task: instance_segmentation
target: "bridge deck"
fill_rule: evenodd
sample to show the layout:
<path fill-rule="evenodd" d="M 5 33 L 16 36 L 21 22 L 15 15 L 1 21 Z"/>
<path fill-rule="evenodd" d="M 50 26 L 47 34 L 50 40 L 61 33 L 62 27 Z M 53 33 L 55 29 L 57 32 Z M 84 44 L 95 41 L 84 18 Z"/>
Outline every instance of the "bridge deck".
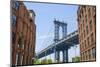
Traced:
<path fill-rule="evenodd" d="M 66 46 L 72 46 L 79 43 L 78 41 L 78 31 L 77 30 L 73 32 L 66 36 L 66 37 L 58 41 L 59 41 L 50 45 L 49 46 L 38 53 L 36 54 L 36 56 L 39 56 L 40 59 L 42 57 L 45 56 L 45 52 L 47 52 L 47 54 L 46 55 L 50 54 L 54 52 L 54 48 L 55 46 L 60 46 L 60 48 L 63 47 L 63 45 L 65 44 Z M 41 57 L 39 55 L 41 55 Z M 64 43 L 64 44 L 63 43 Z M 65 43 L 66 43 L 66 44 Z"/>

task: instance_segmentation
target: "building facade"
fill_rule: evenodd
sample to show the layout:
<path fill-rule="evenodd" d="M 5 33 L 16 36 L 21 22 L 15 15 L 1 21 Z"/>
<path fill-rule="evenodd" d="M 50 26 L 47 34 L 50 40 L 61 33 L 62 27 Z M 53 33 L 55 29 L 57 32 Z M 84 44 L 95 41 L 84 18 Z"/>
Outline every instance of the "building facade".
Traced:
<path fill-rule="evenodd" d="M 96 6 L 84 5 L 86 6 L 79 6 L 77 13 L 78 28 L 79 36 L 80 51 L 81 62 L 82 61 L 96 61 Z"/>
<path fill-rule="evenodd" d="M 36 31 L 35 18 L 35 14 L 33 10 L 27 10 L 27 9 L 23 2 L 21 1 L 11 1 L 11 39 L 12 43 L 11 41 L 12 46 L 11 44 L 12 48 L 12 52 L 11 56 L 12 54 L 12 58 L 11 62 L 12 60 L 12 65 L 28 65 L 33 64 L 34 59 L 33 61 L 32 57 L 33 59 L 35 52 L 35 47 Z"/>

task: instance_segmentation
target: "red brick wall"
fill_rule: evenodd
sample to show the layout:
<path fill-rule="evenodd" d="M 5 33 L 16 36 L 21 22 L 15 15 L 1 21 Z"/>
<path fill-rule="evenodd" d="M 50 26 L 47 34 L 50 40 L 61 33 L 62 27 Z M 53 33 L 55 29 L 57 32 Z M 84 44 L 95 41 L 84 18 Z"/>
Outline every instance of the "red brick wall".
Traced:
<path fill-rule="evenodd" d="M 36 27 L 34 19 L 33 21 L 31 17 L 30 19 L 29 12 L 25 6 L 22 2 L 19 2 L 20 6 L 19 9 L 15 11 L 15 8 L 12 8 L 12 14 L 13 14 L 17 17 L 16 24 L 15 26 L 11 26 L 12 28 L 12 32 L 13 32 L 17 35 L 15 37 L 15 41 L 16 42 L 12 43 L 12 64 L 14 64 L 15 66 L 16 62 L 16 58 L 18 53 L 22 54 L 20 55 L 23 56 L 23 59 L 21 64 L 18 65 L 24 65 L 33 64 L 32 59 L 33 56 L 34 58 L 35 49 L 35 45 L 36 31 Z M 23 37 L 24 48 L 21 48 L 17 46 L 20 44 L 18 44 L 20 36 L 20 33 Z M 32 20 L 32 22 L 29 21 Z M 29 50 L 30 48 L 30 52 Z"/>
<path fill-rule="evenodd" d="M 79 38 L 80 47 L 81 61 L 92 61 L 96 60 L 96 57 L 93 57 L 92 53 L 92 49 L 95 48 L 96 50 L 96 20 L 95 22 L 96 17 L 93 16 L 96 16 L 96 7 L 94 6 L 79 6 L 77 14 L 78 15 L 77 20 L 78 18 L 78 24 Z M 91 22 L 92 28 L 90 28 L 90 20 Z M 87 31 L 87 26 L 88 28 L 88 34 Z M 93 34 L 93 38 L 92 37 L 91 35 Z M 93 42 L 90 40 L 93 39 L 93 40 Z"/>

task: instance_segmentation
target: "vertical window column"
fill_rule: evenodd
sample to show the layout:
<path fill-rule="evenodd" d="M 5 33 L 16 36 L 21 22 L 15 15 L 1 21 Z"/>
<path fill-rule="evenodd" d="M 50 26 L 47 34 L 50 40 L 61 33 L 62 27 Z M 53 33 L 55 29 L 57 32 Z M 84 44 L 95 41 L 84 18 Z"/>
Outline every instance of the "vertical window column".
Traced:
<path fill-rule="evenodd" d="M 16 17 L 13 13 L 12 18 L 12 26 L 15 26 L 16 24 Z"/>
<path fill-rule="evenodd" d="M 90 20 L 90 31 L 92 31 L 92 20 Z"/>
<path fill-rule="evenodd" d="M 86 26 L 86 31 L 88 35 L 88 26 Z"/>
<path fill-rule="evenodd" d="M 93 33 L 91 35 L 91 45 L 95 44 L 94 43 L 94 40 Z"/>
<path fill-rule="evenodd" d="M 17 65 L 18 61 L 18 54 L 16 54 L 16 64 L 14 65 Z"/>
<path fill-rule="evenodd" d="M 94 48 L 92 48 L 92 58 L 95 58 L 96 56 L 96 49 Z"/>
<path fill-rule="evenodd" d="M 19 7 L 19 2 L 17 1 L 15 1 L 15 9 L 17 10 Z"/>

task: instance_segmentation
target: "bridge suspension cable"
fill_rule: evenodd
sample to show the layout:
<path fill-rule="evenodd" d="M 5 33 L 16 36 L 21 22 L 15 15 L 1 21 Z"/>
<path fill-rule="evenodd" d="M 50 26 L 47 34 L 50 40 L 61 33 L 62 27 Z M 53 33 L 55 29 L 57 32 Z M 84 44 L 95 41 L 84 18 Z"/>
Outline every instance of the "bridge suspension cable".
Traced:
<path fill-rule="evenodd" d="M 53 42 L 52 38 L 51 38 L 53 35 L 53 22 L 49 29 L 47 33 L 47 37 L 43 40 L 42 46 L 40 47 L 41 49 L 44 45 L 46 47 L 44 47 L 45 49 L 48 45 L 49 47 L 49 44 Z"/>

